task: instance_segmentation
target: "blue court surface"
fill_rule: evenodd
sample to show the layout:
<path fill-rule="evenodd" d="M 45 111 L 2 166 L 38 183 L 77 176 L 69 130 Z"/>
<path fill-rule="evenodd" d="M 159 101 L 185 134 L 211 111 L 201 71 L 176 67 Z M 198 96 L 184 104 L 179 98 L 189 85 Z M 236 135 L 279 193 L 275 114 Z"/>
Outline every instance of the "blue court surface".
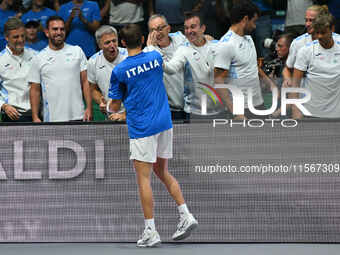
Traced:
<path fill-rule="evenodd" d="M 31 244 L 0 244 L 0 255 L 18 255 L 22 254 L 27 255 L 66 255 L 70 254 L 75 255 L 123 255 L 138 254 L 142 255 L 146 254 L 150 255 L 154 254 L 171 255 L 177 254 L 192 255 L 196 254 L 219 255 L 275 255 L 310 255 L 339 254 L 340 250 L 340 244 L 225 244 L 227 243 L 219 244 L 185 243 L 163 243 L 160 247 L 152 248 L 137 248 L 134 243 L 49 243 L 35 243 Z"/>

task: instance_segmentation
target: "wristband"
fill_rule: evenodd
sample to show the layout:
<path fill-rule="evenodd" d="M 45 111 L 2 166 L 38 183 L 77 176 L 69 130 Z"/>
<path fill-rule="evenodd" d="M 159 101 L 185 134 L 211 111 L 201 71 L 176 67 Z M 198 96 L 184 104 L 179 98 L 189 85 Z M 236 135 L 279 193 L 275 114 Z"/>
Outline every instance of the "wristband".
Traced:
<path fill-rule="evenodd" d="M 106 105 L 106 109 L 107 113 L 114 113 L 114 111 L 111 111 L 110 108 L 110 104 L 112 101 L 112 99 L 108 101 Z"/>
<path fill-rule="evenodd" d="M 124 113 L 125 111 L 124 107 L 122 107 L 117 111 L 112 111 L 110 108 L 110 104 L 112 101 L 112 99 L 111 99 L 107 102 L 106 107 L 107 114 L 108 113 Z"/>

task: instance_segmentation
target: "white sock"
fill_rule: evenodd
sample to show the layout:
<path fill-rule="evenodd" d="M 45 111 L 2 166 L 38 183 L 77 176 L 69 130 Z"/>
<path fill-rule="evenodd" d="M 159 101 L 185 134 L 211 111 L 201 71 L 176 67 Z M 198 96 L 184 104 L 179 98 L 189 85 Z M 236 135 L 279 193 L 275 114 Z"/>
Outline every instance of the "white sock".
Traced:
<path fill-rule="evenodd" d="M 189 215 L 190 213 L 186 204 L 181 204 L 183 205 L 178 206 L 178 209 L 180 214 Z"/>
<path fill-rule="evenodd" d="M 154 218 L 150 219 L 145 219 L 145 228 L 150 228 L 153 232 L 155 229 L 155 227 Z"/>

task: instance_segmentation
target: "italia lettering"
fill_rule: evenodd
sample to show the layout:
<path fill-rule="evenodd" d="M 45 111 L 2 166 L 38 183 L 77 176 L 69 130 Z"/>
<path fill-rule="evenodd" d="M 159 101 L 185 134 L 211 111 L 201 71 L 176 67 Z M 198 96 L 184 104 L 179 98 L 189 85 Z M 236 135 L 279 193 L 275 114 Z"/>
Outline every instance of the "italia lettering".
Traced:
<path fill-rule="evenodd" d="M 131 68 L 128 70 L 126 72 L 127 77 L 130 78 L 133 76 L 135 76 L 145 72 L 150 71 L 150 70 L 155 68 L 160 67 L 160 66 L 159 62 L 155 59 L 154 61 L 150 61 L 150 62 L 139 65 L 136 67 Z"/>

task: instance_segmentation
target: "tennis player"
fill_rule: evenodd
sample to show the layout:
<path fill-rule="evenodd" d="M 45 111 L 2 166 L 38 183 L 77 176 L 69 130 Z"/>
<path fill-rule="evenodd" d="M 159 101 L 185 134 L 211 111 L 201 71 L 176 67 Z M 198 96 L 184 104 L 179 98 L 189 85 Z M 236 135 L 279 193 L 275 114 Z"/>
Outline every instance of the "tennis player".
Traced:
<path fill-rule="evenodd" d="M 171 116 L 166 93 L 163 81 L 162 57 L 157 51 L 143 52 L 141 47 L 145 40 L 139 26 L 134 24 L 129 24 L 122 29 L 120 34 L 123 46 L 127 48 L 128 52 L 128 57 L 114 68 L 112 72 L 109 91 L 109 98 L 111 98 L 107 105 L 108 111 L 115 112 L 119 111 L 122 100 L 126 109 L 126 119 L 128 127 L 128 132 L 130 140 L 130 157 L 133 161 L 136 172 L 140 198 L 145 220 L 145 228 L 141 237 L 137 242 L 137 247 L 152 247 L 161 243 L 159 235 L 155 227 L 153 212 L 153 198 L 150 178 L 152 170 L 163 183 L 177 204 L 180 216 L 180 221 L 175 232 L 172 237 L 175 240 L 181 240 L 189 236 L 192 230 L 196 228 L 199 223 L 189 211 L 184 199 L 179 185 L 177 181 L 168 171 L 168 159 L 172 157 L 172 144 L 173 134 Z"/>

